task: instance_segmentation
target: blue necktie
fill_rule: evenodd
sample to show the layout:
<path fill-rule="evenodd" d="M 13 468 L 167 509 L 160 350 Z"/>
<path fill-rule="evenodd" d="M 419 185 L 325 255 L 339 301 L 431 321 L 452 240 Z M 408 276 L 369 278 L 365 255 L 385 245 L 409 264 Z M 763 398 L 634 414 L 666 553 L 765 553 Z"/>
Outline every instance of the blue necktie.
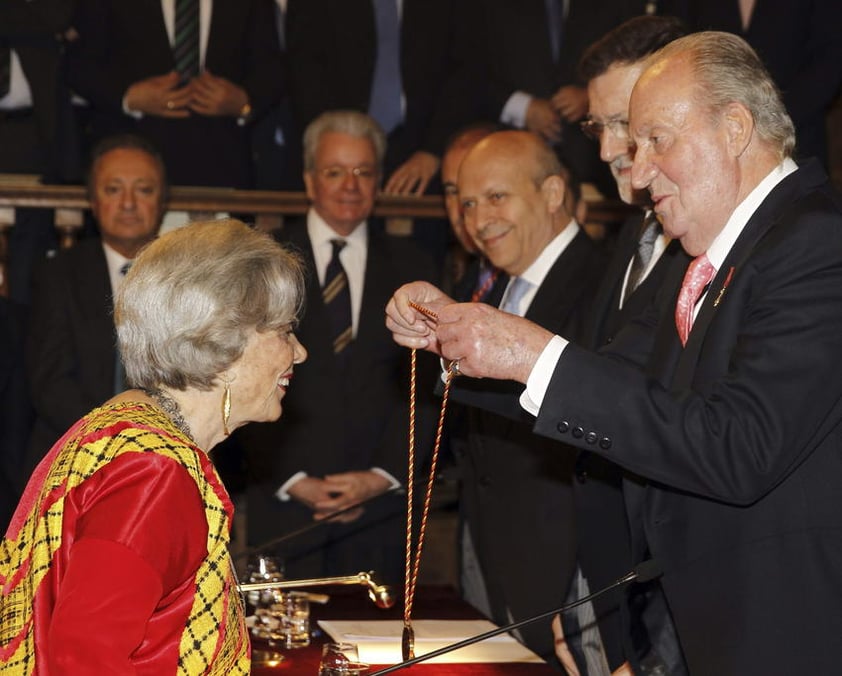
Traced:
<path fill-rule="evenodd" d="M 522 299 L 532 286 L 532 283 L 520 277 L 513 277 L 508 286 L 505 299 L 500 308 L 503 311 L 518 315 L 522 315 L 519 308 Z"/>
<path fill-rule="evenodd" d="M 557 63 L 560 55 L 563 32 L 563 24 L 564 20 L 563 11 L 562 0 L 546 0 L 546 6 L 549 36 L 553 61 Z"/>
<path fill-rule="evenodd" d="M 380 125 L 387 134 L 401 124 L 403 118 L 401 104 L 402 85 L 400 67 L 400 23 L 397 7 L 397 0 L 372 0 L 376 26 L 377 52 L 369 105 L 369 113 Z"/>

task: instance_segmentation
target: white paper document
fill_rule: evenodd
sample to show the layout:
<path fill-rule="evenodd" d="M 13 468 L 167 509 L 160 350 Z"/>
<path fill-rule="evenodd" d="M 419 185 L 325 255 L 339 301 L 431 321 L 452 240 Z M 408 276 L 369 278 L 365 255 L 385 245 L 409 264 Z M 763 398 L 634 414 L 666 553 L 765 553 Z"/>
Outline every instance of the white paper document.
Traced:
<path fill-rule="evenodd" d="M 337 642 L 350 642 L 358 645 L 360 660 L 370 664 L 395 664 L 401 661 L 401 640 L 404 623 L 400 620 L 375 620 L 371 621 L 335 620 L 319 620 L 318 625 Z M 471 637 L 495 629 L 496 625 L 486 620 L 413 620 L 412 625 L 415 637 L 415 655 L 420 656 Z M 432 659 L 429 663 L 542 662 L 539 657 L 508 634 L 503 634 Z"/>

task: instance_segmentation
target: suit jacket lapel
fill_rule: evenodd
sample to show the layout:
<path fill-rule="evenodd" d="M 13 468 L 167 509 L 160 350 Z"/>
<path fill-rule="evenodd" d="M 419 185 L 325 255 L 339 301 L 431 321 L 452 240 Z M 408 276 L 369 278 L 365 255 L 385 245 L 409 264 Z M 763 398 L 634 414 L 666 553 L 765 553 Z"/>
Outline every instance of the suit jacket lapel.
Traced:
<path fill-rule="evenodd" d="M 677 368 L 674 379 L 676 386 L 683 387 L 692 383 L 692 374 L 697 364 L 705 336 L 716 315 L 718 308 L 728 301 L 727 287 L 731 284 L 759 243 L 777 224 L 782 206 L 792 203 L 808 184 L 814 183 L 821 178 L 817 164 L 810 162 L 803 168 L 789 175 L 775 187 L 754 213 L 737 239 L 711 284 L 696 318 Z"/>

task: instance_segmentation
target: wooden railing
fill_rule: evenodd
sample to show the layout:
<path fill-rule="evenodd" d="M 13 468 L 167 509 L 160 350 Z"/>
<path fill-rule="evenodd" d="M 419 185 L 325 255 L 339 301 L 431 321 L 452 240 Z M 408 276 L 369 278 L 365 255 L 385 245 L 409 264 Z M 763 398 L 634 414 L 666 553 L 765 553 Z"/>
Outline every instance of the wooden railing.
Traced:
<path fill-rule="evenodd" d="M 71 247 L 83 222 L 83 212 L 90 207 L 84 186 L 41 185 L 30 177 L 7 176 L 0 176 L 0 277 L 0 295 L 5 295 L 5 269 L 8 253 L 8 231 L 15 225 L 15 210 L 19 208 L 40 208 L 55 210 L 55 225 L 60 234 L 61 247 Z M 308 210 L 308 199 L 304 193 L 294 192 L 238 190 L 219 188 L 172 187 L 168 204 L 169 210 L 184 211 L 193 215 L 212 214 L 222 212 L 252 215 L 259 228 L 268 229 L 281 226 L 281 216 L 303 214 Z M 379 197 L 375 206 L 375 215 L 409 227 L 397 228 L 408 233 L 415 218 L 446 218 L 442 198 L 438 196 L 409 197 L 383 194 Z M 588 222 L 598 227 L 622 222 L 630 209 L 620 202 L 604 200 L 586 186 L 584 193 L 588 208 Z"/>

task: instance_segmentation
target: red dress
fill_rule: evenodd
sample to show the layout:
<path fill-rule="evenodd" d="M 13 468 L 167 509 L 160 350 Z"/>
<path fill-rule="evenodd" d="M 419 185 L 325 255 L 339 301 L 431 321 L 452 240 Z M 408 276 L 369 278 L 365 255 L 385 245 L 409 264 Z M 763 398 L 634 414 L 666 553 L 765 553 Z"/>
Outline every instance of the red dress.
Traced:
<path fill-rule="evenodd" d="M 232 506 L 207 455 L 191 444 L 156 407 L 140 404 L 124 404 L 97 409 L 75 426 L 53 449 L 34 474 L 3 543 L 0 571 L 4 575 L 0 637 L 0 665 L 20 666 L 20 673 L 124 674 L 248 673 L 248 642 L 228 560 L 215 545 L 226 546 Z M 6 570 L 21 542 L 29 554 L 20 558 L 18 570 Z M 216 620 L 203 617 L 205 602 L 216 609 Z M 49 558 L 42 556 L 59 534 L 60 542 Z M 31 649 L 24 649 L 31 628 Z M 31 613 L 27 613 L 25 600 L 31 598 Z M 190 643 L 204 644 L 201 651 Z"/>

